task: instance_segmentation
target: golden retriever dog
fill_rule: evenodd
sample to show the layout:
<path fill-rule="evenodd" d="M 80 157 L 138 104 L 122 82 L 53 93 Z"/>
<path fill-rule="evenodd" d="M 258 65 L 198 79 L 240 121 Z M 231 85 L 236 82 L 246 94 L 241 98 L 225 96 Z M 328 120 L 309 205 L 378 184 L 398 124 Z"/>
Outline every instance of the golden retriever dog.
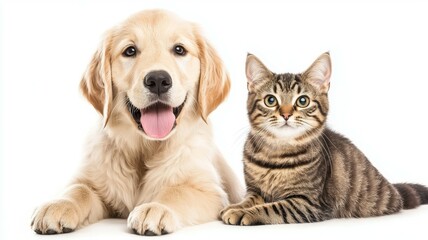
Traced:
<path fill-rule="evenodd" d="M 182 227 L 216 220 L 221 209 L 229 204 L 240 201 L 242 190 L 239 182 L 215 146 L 207 117 L 222 102 L 229 92 L 230 81 L 224 66 L 217 53 L 201 34 L 197 26 L 162 10 L 148 10 L 136 14 L 107 32 L 100 47 L 96 52 L 80 84 L 81 90 L 86 98 L 102 116 L 99 131 L 90 139 L 82 168 L 62 197 L 41 206 L 34 213 L 31 227 L 37 234 L 49 234 L 66 233 L 101 219 L 112 217 L 127 218 L 128 228 L 141 235 L 160 235 L 173 232 Z"/>

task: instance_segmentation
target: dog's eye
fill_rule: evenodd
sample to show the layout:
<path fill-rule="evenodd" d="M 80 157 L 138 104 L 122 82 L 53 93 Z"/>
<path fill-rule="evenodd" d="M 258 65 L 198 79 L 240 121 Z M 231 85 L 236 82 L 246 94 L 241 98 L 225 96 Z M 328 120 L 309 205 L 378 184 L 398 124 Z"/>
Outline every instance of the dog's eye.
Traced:
<path fill-rule="evenodd" d="M 187 54 L 187 50 L 184 47 L 180 45 L 175 45 L 173 48 L 174 53 L 180 56 L 185 56 Z"/>
<path fill-rule="evenodd" d="M 131 46 L 127 47 L 123 53 L 121 54 L 125 57 L 131 57 L 135 56 L 137 51 L 135 47 L 134 46 Z"/>

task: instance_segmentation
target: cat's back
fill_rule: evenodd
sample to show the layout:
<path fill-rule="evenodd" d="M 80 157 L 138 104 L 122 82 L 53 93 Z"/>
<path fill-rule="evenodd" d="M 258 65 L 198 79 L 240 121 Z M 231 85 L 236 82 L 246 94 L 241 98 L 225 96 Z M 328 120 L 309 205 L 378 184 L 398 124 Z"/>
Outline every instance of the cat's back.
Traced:
<path fill-rule="evenodd" d="M 364 164 L 362 165 L 370 164 L 367 159 L 363 152 L 359 150 L 357 146 L 352 143 L 353 142 L 343 135 L 334 131 L 329 128 L 326 128 L 320 138 L 321 138 L 320 142 L 322 143 L 325 154 L 332 160 L 331 164 L 340 164 L 340 162 L 348 166 L 347 169 L 351 168 L 355 164 Z"/>
<path fill-rule="evenodd" d="M 400 202 L 398 197 L 396 197 L 397 193 L 392 186 L 369 161 L 363 153 L 347 138 L 340 134 L 335 132 L 330 129 L 326 129 L 323 135 L 325 147 L 328 155 L 329 171 L 326 181 L 325 201 L 330 205 L 334 217 L 361 217 L 381 215 L 389 211 L 393 212 L 400 208 Z M 388 203 L 382 195 L 394 196 L 395 201 L 391 204 L 393 210 L 388 209 Z"/>
<path fill-rule="evenodd" d="M 321 136 L 321 140 L 323 147 L 325 153 L 330 159 L 331 164 L 335 165 L 339 165 L 343 164 L 346 170 L 350 171 L 356 168 L 361 168 L 361 170 L 365 170 L 368 167 L 372 167 L 372 166 L 368 159 L 358 147 L 352 143 L 353 142 L 343 135 L 334 131 L 329 128 L 326 128 Z"/>
<path fill-rule="evenodd" d="M 327 127 L 322 135 L 322 138 L 324 138 L 323 142 L 331 148 L 337 148 L 334 150 L 341 150 L 340 147 L 345 148 L 356 148 L 356 147 L 348 138 L 341 134 Z"/>

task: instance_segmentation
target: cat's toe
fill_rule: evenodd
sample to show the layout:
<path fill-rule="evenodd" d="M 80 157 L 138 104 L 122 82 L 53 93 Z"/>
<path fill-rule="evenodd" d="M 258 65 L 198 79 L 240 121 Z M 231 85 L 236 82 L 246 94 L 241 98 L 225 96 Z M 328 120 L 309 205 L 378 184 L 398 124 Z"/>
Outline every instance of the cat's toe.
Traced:
<path fill-rule="evenodd" d="M 250 210 L 246 209 L 229 209 L 229 210 L 225 212 L 222 216 L 222 220 L 225 224 L 234 225 L 248 226 L 253 225 L 261 225 L 265 223 L 263 223 L 263 219 L 259 217 Z"/>
<path fill-rule="evenodd" d="M 241 225 L 241 220 L 244 215 L 244 211 L 240 209 L 229 209 L 221 216 L 222 220 L 225 224 L 232 225 Z"/>
<path fill-rule="evenodd" d="M 259 225 L 263 225 L 263 222 L 252 214 L 248 212 L 241 217 L 240 225 L 242 226 Z"/>
<path fill-rule="evenodd" d="M 221 220 L 223 216 L 227 211 L 228 211 L 232 209 L 235 209 L 230 206 L 227 207 L 221 210 L 219 215 L 220 217 Z"/>

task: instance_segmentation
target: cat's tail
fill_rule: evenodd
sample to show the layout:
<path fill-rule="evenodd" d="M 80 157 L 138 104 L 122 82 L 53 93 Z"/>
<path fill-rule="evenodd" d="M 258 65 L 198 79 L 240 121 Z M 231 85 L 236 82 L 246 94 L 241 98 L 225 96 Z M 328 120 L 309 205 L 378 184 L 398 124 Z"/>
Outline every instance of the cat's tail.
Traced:
<path fill-rule="evenodd" d="M 423 204 L 428 204 L 428 188 L 425 186 L 419 184 L 399 183 L 397 184 L 393 184 L 393 185 L 398 191 L 401 196 L 403 203 L 403 208 L 406 209 L 411 209 Z"/>

